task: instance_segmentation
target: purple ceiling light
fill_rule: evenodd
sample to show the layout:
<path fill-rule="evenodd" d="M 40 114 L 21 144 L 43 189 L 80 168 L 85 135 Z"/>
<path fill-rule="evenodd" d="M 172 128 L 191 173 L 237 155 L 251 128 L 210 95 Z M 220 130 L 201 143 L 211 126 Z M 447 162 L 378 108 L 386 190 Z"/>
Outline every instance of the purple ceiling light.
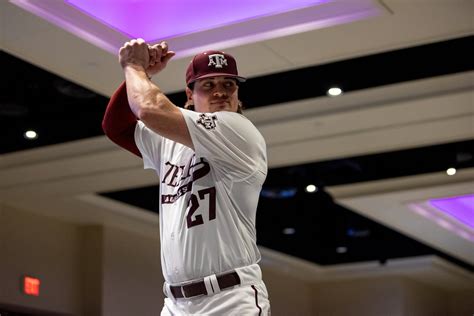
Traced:
<path fill-rule="evenodd" d="M 202 50 L 212 48 L 222 49 L 312 30 L 389 13 L 377 0 L 358 0 L 344 1 L 322 0 L 243 0 L 235 2 L 226 1 L 192 0 L 85 0 L 9 0 L 14 4 L 53 23 L 62 28 L 114 54 L 127 40 L 140 37 L 151 43 L 167 40 L 179 57 L 192 55 Z"/>
<path fill-rule="evenodd" d="M 467 195 L 454 197 L 435 199 L 428 200 L 432 207 L 434 207 L 448 215 L 467 225 L 472 229 L 474 229 L 474 194 L 470 194 L 472 195 Z"/>
<path fill-rule="evenodd" d="M 468 194 L 466 195 L 449 197 L 432 199 L 422 202 L 409 204 L 409 206 L 413 211 L 422 216 L 433 221 L 440 226 L 470 241 L 474 242 L 474 194 Z"/>
<path fill-rule="evenodd" d="M 242 0 L 238 2 L 207 0 L 167 0 L 163 1 L 151 0 L 128 1 L 124 0 L 115 0 L 111 6 L 111 0 L 65 0 L 65 2 L 71 4 L 87 14 L 116 29 L 131 38 L 141 38 L 151 42 L 202 31 L 272 15 L 279 14 L 328 2 L 328 0 L 274 0 L 270 1 Z"/>

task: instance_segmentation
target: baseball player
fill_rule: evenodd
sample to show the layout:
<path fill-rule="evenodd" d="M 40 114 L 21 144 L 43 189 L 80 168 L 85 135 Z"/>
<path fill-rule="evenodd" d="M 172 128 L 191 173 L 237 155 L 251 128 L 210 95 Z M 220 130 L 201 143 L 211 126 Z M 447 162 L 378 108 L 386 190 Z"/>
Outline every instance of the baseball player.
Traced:
<path fill-rule="evenodd" d="M 126 43 L 119 51 L 119 60 L 125 75 L 125 81 L 112 96 L 103 119 L 103 128 L 107 136 L 117 144 L 142 158 L 145 168 L 155 169 L 160 179 L 160 211 L 161 262 L 165 282 L 164 286 L 165 300 L 161 315 L 270 315 L 270 307 L 267 290 L 262 280 L 259 264 L 260 254 L 256 244 L 255 218 L 259 194 L 267 173 L 266 145 L 262 136 L 252 123 L 241 114 L 241 106 L 238 96 L 239 85 L 246 79 L 238 75 L 236 60 L 230 55 L 220 51 L 206 51 L 195 56 L 189 64 L 186 74 L 186 89 L 187 101 L 184 109 L 175 106 L 149 78 L 163 70 L 174 55 L 165 42 L 150 47 L 141 38 Z"/>

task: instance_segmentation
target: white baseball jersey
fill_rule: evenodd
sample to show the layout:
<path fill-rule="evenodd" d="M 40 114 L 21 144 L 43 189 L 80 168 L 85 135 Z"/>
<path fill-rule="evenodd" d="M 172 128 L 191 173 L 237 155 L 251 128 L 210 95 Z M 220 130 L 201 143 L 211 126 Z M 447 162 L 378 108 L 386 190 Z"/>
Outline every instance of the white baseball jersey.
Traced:
<path fill-rule="evenodd" d="M 195 151 L 187 147 L 159 135 L 146 127 L 142 122 L 138 122 L 135 132 L 135 141 L 143 157 L 144 167 L 155 169 L 160 178 L 160 211 L 161 260 L 164 278 L 171 285 L 202 278 L 209 275 L 222 273 L 244 266 L 256 263 L 261 259 L 256 243 L 255 217 L 259 194 L 267 173 L 266 145 L 263 137 L 252 123 L 241 114 L 225 111 L 213 113 L 200 113 L 181 109 L 191 136 Z"/>

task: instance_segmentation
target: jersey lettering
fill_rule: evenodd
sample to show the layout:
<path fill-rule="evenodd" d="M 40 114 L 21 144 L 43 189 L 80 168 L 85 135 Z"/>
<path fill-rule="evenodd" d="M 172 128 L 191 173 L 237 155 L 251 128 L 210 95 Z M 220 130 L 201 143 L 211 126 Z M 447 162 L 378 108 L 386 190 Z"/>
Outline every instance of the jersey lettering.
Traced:
<path fill-rule="evenodd" d="M 166 162 L 165 165 L 169 167 L 163 179 L 162 183 L 164 183 L 168 185 L 168 186 L 172 186 L 174 187 L 178 186 L 178 180 L 181 176 L 183 172 L 184 168 L 184 166 L 180 166 L 174 165 L 169 162 Z"/>
<path fill-rule="evenodd" d="M 169 167 L 162 182 L 170 186 L 175 187 L 179 187 L 175 194 L 162 194 L 161 199 L 162 204 L 172 204 L 180 197 L 192 190 L 193 182 L 207 175 L 210 171 L 210 167 L 208 162 L 204 158 L 200 158 L 199 162 L 195 163 L 194 164 L 195 156 L 194 154 L 193 156 L 188 164 L 189 167 L 186 173 L 183 174 L 184 166 L 178 166 L 174 165 L 169 162 L 166 162 L 165 165 Z M 181 175 L 179 182 L 175 182 L 179 170 Z M 170 178 L 170 176 L 173 172 L 173 174 Z"/>
<path fill-rule="evenodd" d="M 204 224 L 204 220 L 201 214 L 196 215 L 193 219 L 193 214 L 197 211 L 200 205 L 197 196 L 194 194 L 192 194 L 188 203 L 188 207 L 189 209 L 188 213 L 186 217 L 187 221 L 187 227 L 190 228 L 199 225 Z M 209 221 L 216 219 L 216 190 L 214 186 L 209 188 L 203 189 L 198 191 L 199 199 L 204 200 L 208 194 L 209 196 L 209 205 L 208 209 L 209 217 Z"/>

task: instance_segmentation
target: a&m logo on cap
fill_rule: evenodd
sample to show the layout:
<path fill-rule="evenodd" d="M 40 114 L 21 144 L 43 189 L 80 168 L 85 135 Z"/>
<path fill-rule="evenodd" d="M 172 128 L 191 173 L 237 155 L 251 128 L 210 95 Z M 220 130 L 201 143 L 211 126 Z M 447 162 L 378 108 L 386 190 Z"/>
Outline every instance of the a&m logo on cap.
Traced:
<path fill-rule="evenodd" d="M 208 55 L 209 59 L 208 67 L 213 66 L 216 68 L 223 68 L 223 66 L 227 66 L 227 60 L 224 55 L 220 54 L 210 54 L 212 55 Z"/>

